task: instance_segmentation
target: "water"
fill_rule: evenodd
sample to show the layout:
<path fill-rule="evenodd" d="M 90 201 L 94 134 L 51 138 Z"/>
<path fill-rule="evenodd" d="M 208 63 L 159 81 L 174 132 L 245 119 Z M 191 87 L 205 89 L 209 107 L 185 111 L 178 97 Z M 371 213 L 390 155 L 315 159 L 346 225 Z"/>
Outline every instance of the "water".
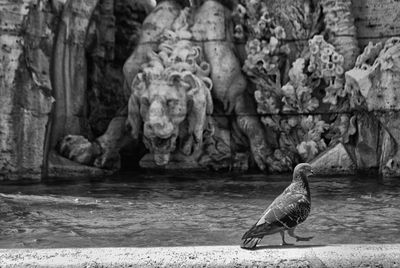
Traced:
<path fill-rule="evenodd" d="M 290 176 L 241 175 L 196 173 L 198 174 L 152 175 L 121 175 L 104 179 L 53 180 L 37 184 L 8 183 L 0 185 L 0 248 L 103 247 L 139 247 L 205 245 L 238 245 L 242 235 L 258 218 L 267 206 L 290 182 Z M 400 243 L 400 179 L 383 179 L 360 177 L 344 177 L 322 178 L 314 177 L 309 179 L 312 196 L 312 209 L 309 218 L 297 228 L 297 234 L 304 236 L 314 235 L 314 239 L 308 242 L 298 242 L 297 245 L 322 245 L 336 243 Z M 280 243 L 279 233 L 264 238 L 261 244 L 276 245 Z M 287 241 L 294 242 L 288 236 Z"/>

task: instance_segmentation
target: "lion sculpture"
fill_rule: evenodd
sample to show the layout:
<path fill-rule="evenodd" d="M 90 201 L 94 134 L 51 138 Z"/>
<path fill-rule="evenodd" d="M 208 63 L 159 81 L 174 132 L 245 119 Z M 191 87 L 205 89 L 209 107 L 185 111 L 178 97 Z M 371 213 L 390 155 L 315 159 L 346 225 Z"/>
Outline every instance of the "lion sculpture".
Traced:
<path fill-rule="evenodd" d="M 143 120 L 143 142 L 153 155 L 157 165 L 164 165 L 169 162 L 171 153 L 175 152 L 177 139 L 179 137 L 180 145 L 179 151 L 186 155 L 191 155 L 199 150 L 202 144 L 203 134 L 207 124 L 207 116 L 213 112 L 213 104 L 211 96 L 212 81 L 209 77 L 210 69 L 209 64 L 204 61 L 201 48 L 188 40 L 192 37 L 188 29 L 189 8 L 185 8 L 172 26 L 172 29 L 164 32 L 164 41 L 159 45 L 158 52 L 149 52 L 148 57 L 148 62 L 142 65 L 131 86 L 132 92 L 128 106 L 128 122 L 135 131 L 139 126 L 135 125 L 139 120 Z"/>

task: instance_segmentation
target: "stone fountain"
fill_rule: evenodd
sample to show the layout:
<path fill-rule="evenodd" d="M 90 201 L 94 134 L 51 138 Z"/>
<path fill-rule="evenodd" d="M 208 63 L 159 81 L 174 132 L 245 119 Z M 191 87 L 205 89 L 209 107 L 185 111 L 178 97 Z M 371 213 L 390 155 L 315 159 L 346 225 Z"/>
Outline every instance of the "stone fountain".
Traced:
<path fill-rule="evenodd" d="M 2 97 L 0 138 L 2 142 L 0 164 L 2 177 L 12 179 L 51 176 L 109 174 L 127 166 L 164 169 L 260 170 L 267 172 L 289 172 L 298 162 L 311 162 L 319 173 L 351 174 L 358 171 L 375 170 L 386 176 L 399 176 L 400 154 L 397 144 L 400 140 L 398 92 L 400 76 L 400 29 L 388 16 L 388 23 L 382 19 L 382 28 L 366 29 L 366 23 L 379 17 L 384 7 L 356 0 L 234 1 L 212 0 L 192 1 L 164 0 L 153 6 L 150 1 L 102 0 L 10 1 L 4 0 L 0 2 L 1 92 Z M 383 32 L 389 37 L 382 36 L 377 41 L 372 34 Z M 398 9 L 399 5 L 388 3 L 387 8 Z"/>

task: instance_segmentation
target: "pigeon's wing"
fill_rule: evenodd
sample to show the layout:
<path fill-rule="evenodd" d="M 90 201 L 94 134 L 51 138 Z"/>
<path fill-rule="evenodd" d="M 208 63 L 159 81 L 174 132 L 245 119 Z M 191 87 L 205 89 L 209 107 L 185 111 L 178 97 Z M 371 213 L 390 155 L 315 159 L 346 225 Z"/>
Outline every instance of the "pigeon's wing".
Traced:
<path fill-rule="evenodd" d="M 253 237 L 262 237 L 266 235 L 271 234 L 278 232 L 282 230 L 289 229 L 294 227 L 305 220 L 309 214 L 311 206 L 309 201 L 305 195 L 297 193 L 292 193 L 285 191 L 270 205 L 259 220 L 249 231 L 245 233 L 242 239 Z"/>

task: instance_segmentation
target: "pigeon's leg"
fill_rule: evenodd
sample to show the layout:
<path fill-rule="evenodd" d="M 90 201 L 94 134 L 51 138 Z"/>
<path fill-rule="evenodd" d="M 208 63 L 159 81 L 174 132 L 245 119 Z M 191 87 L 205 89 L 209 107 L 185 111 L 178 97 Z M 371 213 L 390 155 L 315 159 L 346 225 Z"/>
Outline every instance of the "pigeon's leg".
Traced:
<path fill-rule="evenodd" d="M 288 235 L 294 238 L 296 238 L 296 242 L 301 241 L 308 241 L 312 239 L 313 237 L 314 236 L 306 237 L 302 237 L 298 236 L 295 234 L 294 233 L 295 228 L 290 229 L 288 231 Z"/>
<path fill-rule="evenodd" d="M 294 244 L 287 243 L 285 240 L 285 236 L 284 231 L 280 231 L 280 233 L 282 240 L 282 246 L 289 246 Z"/>

